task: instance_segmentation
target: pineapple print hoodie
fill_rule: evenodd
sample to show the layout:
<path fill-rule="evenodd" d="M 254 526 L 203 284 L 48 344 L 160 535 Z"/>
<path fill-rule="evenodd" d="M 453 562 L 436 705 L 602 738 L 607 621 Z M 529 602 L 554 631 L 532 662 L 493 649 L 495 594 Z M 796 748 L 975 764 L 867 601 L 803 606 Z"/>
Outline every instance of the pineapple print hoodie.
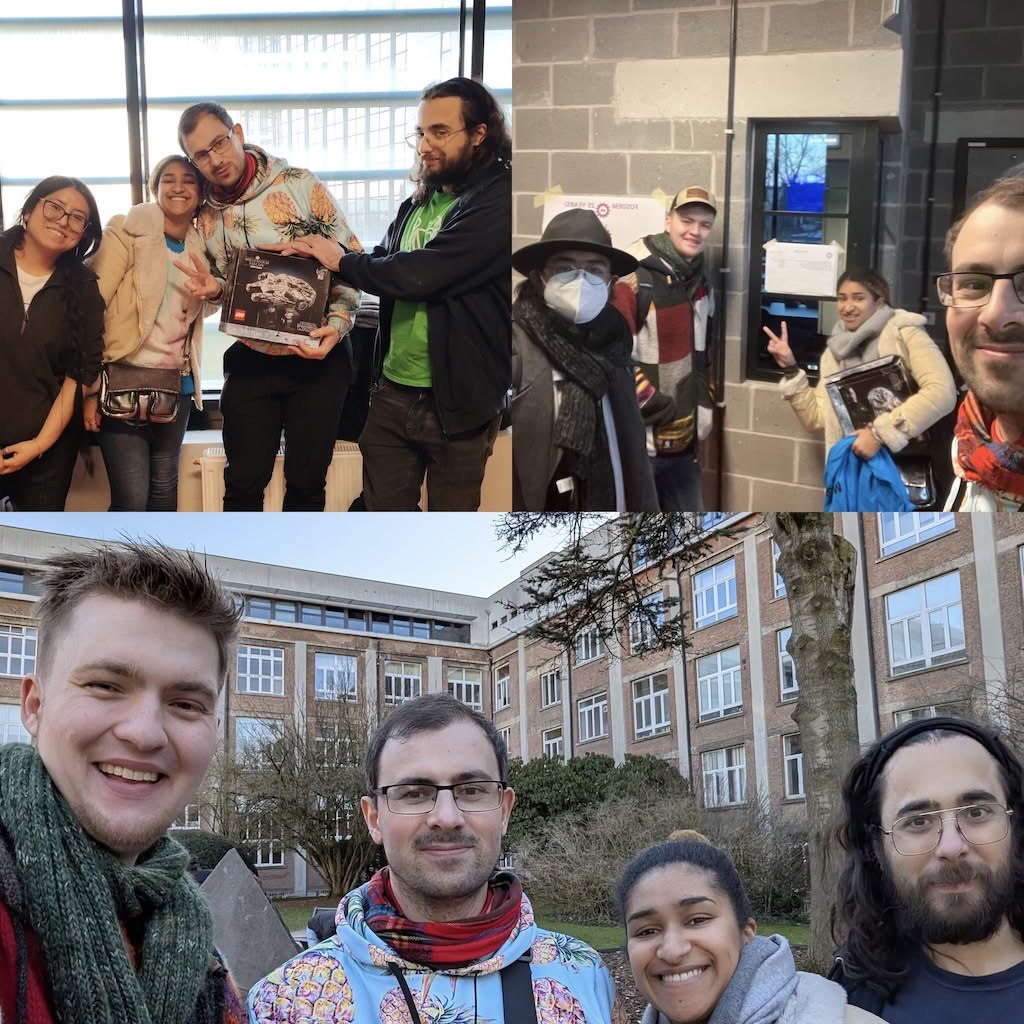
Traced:
<path fill-rule="evenodd" d="M 223 203 L 210 196 L 199 217 L 198 228 L 204 240 L 213 276 L 224 283 L 237 250 L 290 241 L 302 235 L 313 234 L 336 239 L 346 252 L 362 252 L 362 247 L 326 187 L 308 170 L 290 167 L 285 160 L 270 155 L 258 147 L 246 143 L 244 150 L 256 158 L 256 173 L 242 196 L 233 203 Z M 359 304 L 360 293 L 333 276 L 327 324 L 337 328 L 342 338 L 350 331 L 355 311 Z M 293 355 L 293 346 L 240 338 L 251 348 L 269 355 Z"/>
<path fill-rule="evenodd" d="M 364 913 L 367 886 L 349 893 L 338 906 L 336 934 L 286 963 L 250 989 L 248 1000 L 250 1022 L 307 1022 L 326 1021 L 365 1024 L 413 1024 L 414 1018 L 395 971 L 403 975 L 422 1024 L 521 1024 L 504 1020 L 500 970 L 531 950 L 531 976 L 538 1024 L 627 1024 L 625 1014 L 615 1002 L 613 980 L 596 952 L 583 941 L 537 927 L 527 895 L 521 900 L 519 921 L 502 947 L 493 956 L 463 968 L 434 971 L 401 958 L 367 926 Z"/>

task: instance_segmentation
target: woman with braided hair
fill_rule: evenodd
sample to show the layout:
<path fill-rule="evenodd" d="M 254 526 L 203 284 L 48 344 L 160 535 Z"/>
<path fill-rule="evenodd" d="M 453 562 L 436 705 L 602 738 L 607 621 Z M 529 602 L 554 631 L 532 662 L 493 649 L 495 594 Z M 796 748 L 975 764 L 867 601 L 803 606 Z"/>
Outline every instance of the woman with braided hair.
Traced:
<path fill-rule="evenodd" d="M 625 319 L 609 302 L 613 280 L 636 269 L 636 259 L 612 246 L 609 234 L 592 211 L 568 210 L 554 217 L 538 241 L 513 253 L 512 266 L 527 277 L 519 286 L 513 308 L 513 501 L 515 509 L 534 511 L 659 511 L 658 501 L 646 448 L 645 431 L 635 390 L 631 332 Z"/>
<path fill-rule="evenodd" d="M 79 406 L 79 385 L 90 385 L 98 375 L 101 361 L 104 307 L 93 272 L 82 262 L 97 249 L 101 233 L 98 210 L 92 192 L 78 179 L 54 175 L 41 181 L 28 195 L 15 226 L 0 236 L 0 501 L 18 510 L 63 511 L 82 434 L 81 415 L 72 415 Z"/>

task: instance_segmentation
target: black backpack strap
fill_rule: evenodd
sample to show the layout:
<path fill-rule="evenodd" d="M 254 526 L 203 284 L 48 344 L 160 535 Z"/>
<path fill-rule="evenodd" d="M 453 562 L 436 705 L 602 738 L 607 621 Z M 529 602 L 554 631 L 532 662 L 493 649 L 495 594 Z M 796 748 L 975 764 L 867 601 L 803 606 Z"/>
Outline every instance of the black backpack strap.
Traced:
<path fill-rule="evenodd" d="M 407 981 L 400 967 L 392 962 L 388 962 L 388 969 L 394 976 L 398 982 L 410 1012 L 410 1018 L 413 1024 L 421 1024 L 421 1019 Z"/>
<path fill-rule="evenodd" d="M 523 956 L 502 969 L 500 973 L 502 985 L 503 1015 L 505 1024 L 537 1024 L 536 1006 L 534 997 L 530 961 L 531 954 L 528 950 Z"/>
<path fill-rule="evenodd" d="M 636 308 L 636 316 L 637 334 L 641 330 L 646 322 L 653 298 L 653 278 L 649 270 L 642 266 L 638 266 L 635 272 L 637 283 Z"/>
<path fill-rule="evenodd" d="M 848 977 L 846 969 L 845 947 L 835 953 L 832 966 L 827 976 L 828 980 L 835 982 L 843 987 L 846 993 L 848 1005 L 863 1009 L 880 1017 L 887 1001 L 886 993 L 867 981 Z"/>

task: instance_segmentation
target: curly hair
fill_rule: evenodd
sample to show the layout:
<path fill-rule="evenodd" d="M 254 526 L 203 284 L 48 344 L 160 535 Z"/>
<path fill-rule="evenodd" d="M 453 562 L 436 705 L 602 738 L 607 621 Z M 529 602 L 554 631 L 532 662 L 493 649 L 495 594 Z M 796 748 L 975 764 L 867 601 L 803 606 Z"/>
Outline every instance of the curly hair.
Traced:
<path fill-rule="evenodd" d="M 1011 869 L 1014 880 L 1013 900 L 1007 911 L 1008 922 L 1020 934 L 1024 934 L 1024 827 L 1024 766 L 992 729 L 963 719 L 937 717 L 909 722 L 880 740 L 854 764 L 843 783 L 841 816 L 834 833 L 846 855 L 830 920 L 833 942 L 845 944 L 843 955 L 845 974 L 853 981 L 867 982 L 892 997 L 905 981 L 913 955 L 921 943 L 904 930 L 899 909 L 899 899 L 885 867 L 884 835 L 880 832 L 884 766 L 899 747 L 963 735 L 978 741 L 997 762 L 1010 809 L 1014 812 L 1011 822 Z"/>
<path fill-rule="evenodd" d="M 502 107 L 492 93 L 481 84 L 467 77 L 456 77 L 428 87 L 421 94 L 421 102 L 454 96 L 461 100 L 461 111 L 467 132 L 482 124 L 487 128 L 483 141 L 473 149 L 467 178 L 473 176 L 478 170 L 498 164 L 508 169 L 511 165 L 512 142 Z M 418 157 L 409 178 L 417 185 L 415 196 L 417 202 L 423 202 L 432 190 L 422 180 L 422 164 Z"/>
<path fill-rule="evenodd" d="M 69 188 L 78 192 L 86 202 L 89 210 L 89 223 L 75 247 L 59 256 L 55 265 L 63 271 L 67 285 L 63 290 L 65 319 L 69 346 L 68 365 L 59 369 L 67 376 L 80 379 L 84 370 L 83 346 L 85 329 L 82 296 L 84 291 L 96 277 L 84 261 L 98 249 L 102 234 L 100 216 L 94 196 L 87 186 L 78 178 L 56 175 L 42 180 L 29 193 L 19 214 L 18 222 L 11 230 L 14 248 L 23 246 L 25 235 L 25 222 L 39 202 L 58 191 Z"/>

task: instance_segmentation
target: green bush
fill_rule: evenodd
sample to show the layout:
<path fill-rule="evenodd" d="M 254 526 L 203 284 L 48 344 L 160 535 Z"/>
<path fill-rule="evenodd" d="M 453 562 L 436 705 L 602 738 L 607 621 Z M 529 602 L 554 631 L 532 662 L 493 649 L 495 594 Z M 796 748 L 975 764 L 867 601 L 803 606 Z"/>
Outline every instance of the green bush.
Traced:
<path fill-rule="evenodd" d="M 244 844 L 237 844 L 219 834 L 196 829 L 175 830 L 173 837 L 185 847 L 191 855 L 197 858 L 200 868 L 212 870 L 229 850 L 236 849 L 249 869 L 256 875 L 255 851 Z"/>

